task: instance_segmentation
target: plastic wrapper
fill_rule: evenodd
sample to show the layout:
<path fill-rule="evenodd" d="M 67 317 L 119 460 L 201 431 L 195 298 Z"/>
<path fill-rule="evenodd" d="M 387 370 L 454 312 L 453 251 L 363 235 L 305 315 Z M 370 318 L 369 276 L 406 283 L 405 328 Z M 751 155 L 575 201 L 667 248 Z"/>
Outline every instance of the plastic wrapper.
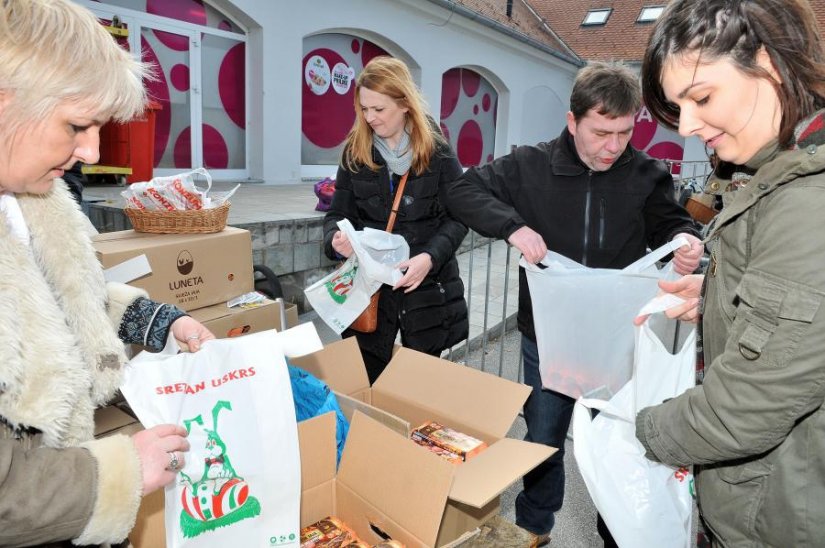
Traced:
<path fill-rule="evenodd" d="M 166 177 L 156 177 L 147 182 L 134 183 L 121 193 L 126 203 L 126 207 L 135 208 L 143 210 L 170 211 L 208 209 L 220 206 L 230 198 L 241 184 L 236 185 L 231 191 L 210 194 L 212 183 L 211 176 L 205 168 L 199 168 L 188 172 Z M 203 176 L 207 183 L 207 189 L 199 188 L 195 182 L 196 176 Z"/>
<path fill-rule="evenodd" d="M 301 535 L 300 533 L 301 548 L 370 548 L 369 544 L 362 542 L 352 530 L 341 520 L 333 515 L 301 529 Z"/>

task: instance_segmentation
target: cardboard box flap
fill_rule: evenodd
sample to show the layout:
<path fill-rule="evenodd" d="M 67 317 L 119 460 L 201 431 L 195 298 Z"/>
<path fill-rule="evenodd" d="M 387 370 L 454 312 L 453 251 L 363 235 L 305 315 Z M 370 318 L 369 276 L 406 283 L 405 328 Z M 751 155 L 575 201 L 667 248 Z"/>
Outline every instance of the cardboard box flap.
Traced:
<path fill-rule="evenodd" d="M 321 415 L 299 422 L 297 426 L 299 437 L 301 464 L 301 487 L 304 492 L 335 478 L 337 453 L 336 428 L 336 417 L 334 412 L 330 411 Z"/>
<path fill-rule="evenodd" d="M 137 419 L 112 404 L 111 406 L 102 407 L 94 409 L 94 435 L 97 437 L 135 423 L 139 424 Z"/>
<path fill-rule="evenodd" d="M 356 411 L 363 413 L 399 434 L 405 437 L 409 436 L 410 430 L 410 426 L 409 422 L 375 407 L 355 398 L 335 392 L 335 394 L 338 404 L 347 420 L 351 422 Z"/>
<path fill-rule="evenodd" d="M 232 315 L 233 310 L 227 307 L 225 303 L 220 303 L 215 305 L 205 307 L 191 311 L 189 315 L 200 322 L 204 323 Z"/>
<path fill-rule="evenodd" d="M 353 418 L 336 480 L 363 498 L 372 507 L 380 508 L 387 517 L 428 546 L 434 546 L 454 473 L 454 465 L 423 449 L 360 412 L 356 412 Z"/>
<path fill-rule="evenodd" d="M 393 399 L 412 402 L 417 406 L 434 410 L 439 415 L 452 418 L 452 424 L 447 425 L 473 435 L 482 434 L 482 438 L 489 442 L 506 436 L 511 426 L 531 391 L 530 387 L 461 365 L 402 347 L 395 354 L 384 371 L 373 386 L 373 401 L 378 402 L 380 394 L 392 395 Z M 413 423 L 413 419 L 394 410 L 387 409 Z"/>
<path fill-rule="evenodd" d="M 423 541 L 398 523 L 388 517 L 383 510 L 372 505 L 357 493 L 341 482 L 337 482 L 336 487 L 336 515 L 340 518 L 358 534 L 359 538 L 370 546 L 380 543 L 388 537 L 401 543 L 406 548 L 427 548 L 435 545 Z"/>
<path fill-rule="evenodd" d="M 369 388 L 369 382 L 361 353 L 355 336 L 326 345 L 322 350 L 303 356 L 290 358 L 290 363 L 305 370 L 322 380 L 334 391 L 348 395 L 352 395 Z"/>
<path fill-rule="evenodd" d="M 94 242 L 98 242 L 102 244 L 105 242 L 122 242 L 126 240 L 135 240 L 134 246 L 139 247 L 144 244 L 139 240 L 146 239 L 155 239 L 158 235 L 154 233 L 139 232 L 132 230 L 125 230 L 95 234 L 92 238 Z M 185 233 L 176 234 L 172 233 L 163 235 L 163 239 L 168 243 L 175 244 L 188 241 L 194 237 L 202 239 L 210 238 L 214 238 L 222 232 L 243 232 L 244 230 L 236 227 L 228 226 L 221 232 L 197 234 Z"/>
<path fill-rule="evenodd" d="M 469 461 L 457 467 L 449 498 L 455 501 L 479 508 L 487 504 L 522 476 L 534 468 L 558 450 L 544 445 L 506 438 L 502 438 Z"/>

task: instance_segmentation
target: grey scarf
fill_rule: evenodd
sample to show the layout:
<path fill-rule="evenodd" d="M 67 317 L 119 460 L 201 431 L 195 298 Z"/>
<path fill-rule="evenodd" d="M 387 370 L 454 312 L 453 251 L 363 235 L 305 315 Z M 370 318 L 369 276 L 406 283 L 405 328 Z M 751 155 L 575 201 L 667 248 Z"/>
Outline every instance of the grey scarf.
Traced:
<path fill-rule="evenodd" d="M 405 129 L 395 149 L 391 149 L 386 140 L 373 133 L 373 143 L 386 163 L 390 172 L 398 175 L 402 175 L 407 172 L 410 168 L 412 160 L 412 151 L 410 146 L 410 137 L 408 133 Z"/>

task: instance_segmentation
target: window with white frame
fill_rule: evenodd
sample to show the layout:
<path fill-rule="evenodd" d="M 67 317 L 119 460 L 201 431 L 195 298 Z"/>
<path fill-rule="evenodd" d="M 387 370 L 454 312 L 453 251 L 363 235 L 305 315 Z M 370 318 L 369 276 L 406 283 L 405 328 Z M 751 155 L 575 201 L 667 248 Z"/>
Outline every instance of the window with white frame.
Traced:
<path fill-rule="evenodd" d="M 604 9 L 592 9 L 588 11 L 582 23 L 582 26 L 588 26 L 605 25 L 612 11 L 612 8 L 606 8 Z"/>
<path fill-rule="evenodd" d="M 661 14 L 666 6 L 646 6 L 641 9 L 637 22 L 643 23 L 648 22 L 652 22 L 656 20 Z"/>
<path fill-rule="evenodd" d="M 146 82 L 149 95 L 158 105 L 154 119 L 154 148 L 152 158 L 155 176 L 166 176 L 197 167 L 207 167 L 215 178 L 246 178 L 248 174 L 246 163 L 246 31 L 228 15 L 203 0 L 73 0 L 91 9 L 101 20 L 111 20 L 113 13 L 130 31 L 123 47 L 141 52 L 142 60 L 155 67 L 155 78 Z"/>

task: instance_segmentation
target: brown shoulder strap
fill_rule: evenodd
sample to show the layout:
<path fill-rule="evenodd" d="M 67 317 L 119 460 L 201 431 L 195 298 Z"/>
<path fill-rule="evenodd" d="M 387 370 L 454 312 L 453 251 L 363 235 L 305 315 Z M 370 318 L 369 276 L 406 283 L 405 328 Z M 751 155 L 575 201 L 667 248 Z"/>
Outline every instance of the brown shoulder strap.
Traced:
<path fill-rule="evenodd" d="M 400 202 L 408 176 L 409 172 L 408 170 L 402 177 L 396 191 L 395 196 L 385 232 L 392 232 L 395 222 Z"/>

